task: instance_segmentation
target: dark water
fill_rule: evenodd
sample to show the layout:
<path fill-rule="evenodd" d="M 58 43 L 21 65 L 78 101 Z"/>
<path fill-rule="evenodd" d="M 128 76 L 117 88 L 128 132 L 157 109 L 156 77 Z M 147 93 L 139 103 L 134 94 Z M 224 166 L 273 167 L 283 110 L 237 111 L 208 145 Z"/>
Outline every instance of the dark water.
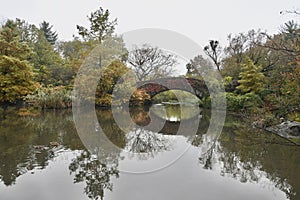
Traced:
<path fill-rule="evenodd" d="M 113 200 L 179 200 L 183 199 L 192 200 L 242 200 L 280 200 L 287 199 L 296 200 L 300 199 L 300 148 L 285 140 L 274 135 L 253 129 L 239 117 L 228 115 L 220 138 L 212 144 L 211 148 L 202 151 L 203 137 L 208 129 L 210 117 L 209 112 L 202 111 L 201 116 L 192 112 L 176 115 L 177 109 L 169 108 L 168 115 L 156 108 L 149 113 L 147 109 L 139 108 L 131 109 L 131 119 L 137 126 L 125 126 L 121 129 L 113 119 L 113 113 L 109 110 L 97 110 L 97 116 L 99 124 L 106 136 L 116 148 L 111 149 L 105 147 L 106 143 L 101 144 L 107 150 L 97 155 L 87 151 L 81 140 L 86 137 L 99 144 L 88 132 L 79 137 L 75 128 L 71 111 L 47 111 L 36 117 L 19 117 L 12 111 L 0 111 L 0 200 L 51 200 L 55 199 L 70 200 L 98 199 Z M 200 119 L 197 135 L 177 134 L 180 127 L 180 120 L 188 121 L 182 128 L 183 132 L 187 132 Z M 173 120 L 167 121 L 157 132 L 157 126 L 152 125 L 160 122 L 164 118 L 169 120 L 170 116 Z M 118 114 L 124 122 L 128 119 L 122 117 L 125 111 L 119 109 Z M 190 117 L 187 113 L 193 113 Z"/>

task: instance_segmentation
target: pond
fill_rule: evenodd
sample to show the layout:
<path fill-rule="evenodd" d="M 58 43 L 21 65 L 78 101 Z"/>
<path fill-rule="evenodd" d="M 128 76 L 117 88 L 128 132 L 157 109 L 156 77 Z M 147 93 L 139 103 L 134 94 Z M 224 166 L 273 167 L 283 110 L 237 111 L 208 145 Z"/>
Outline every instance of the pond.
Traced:
<path fill-rule="evenodd" d="M 295 200 L 300 199 L 300 148 L 286 140 L 273 134 L 254 129 L 240 117 L 227 114 L 222 134 L 210 143 L 210 147 L 203 150 L 204 139 L 210 123 L 210 112 L 191 105 L 186 105 L 179 109 L 175 105 L 161 104 L 147 108 L 139 107 L 130 109 L 130 117 L 133 123 L 127 123 L 128 118 L 126 110 L 120 108 L 114 113 L 108 109 L 96 109 L 97 122 L 92 121 L 88 112 L 83 117 L 83 123 L 87 126 L 94 125 L 95 134 L 101 129 L 106 137 L 94 135 L 88 131 L 77 134 L 71 110 L 55 111 L 51 110 L 46 111 L 35 117 L 18 117 L 13 110 L 0 111 L 0 200 L 30 200 L 34 199 L 49 200 L 57 199 L 68 200 L 100 199 L 111 200 L 179 200 L 183 199 L 194 200 L 204 199 L 208 200 L 254 200 Z M 189 134 L 196 125 L 196 133 Z M 118 115 L 118 122 L 113 118 Z"/>

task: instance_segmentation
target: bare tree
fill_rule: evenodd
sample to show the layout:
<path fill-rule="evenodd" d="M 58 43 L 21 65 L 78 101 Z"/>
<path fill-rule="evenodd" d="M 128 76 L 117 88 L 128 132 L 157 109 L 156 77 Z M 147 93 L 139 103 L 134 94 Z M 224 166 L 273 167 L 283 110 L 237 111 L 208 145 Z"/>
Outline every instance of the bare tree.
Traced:
<path fill-rule="evenodd" d="M 175 71 L 173 67 L 177 64 L 177 61 L 176 56 L 163 51 L 157 47 L 152 47 L 149 45 L 145 44 L 141 46 L 143 47 L 138 48 L 137 45 L 128 55 L 128 62 L 131 66 L 137 77 L 138 81 L 143 81 L 151 79 L 161 78 L 162 77 L 169 76 Z"/>
<path fill-rule="evenodd" d="M 283 14 L 281 15 L 286 14 L 293 14 L 300 15 L 300 11 L 295 9 L 296 10 L 284 10 L 280 11 L 280 14 Z"/>
<path fill-rule="evenodd" d="M 204 52 L 211 58 L 213 62 L 216 66 L 218 71 L 220 71 L 220 67 L 221 63 L 220 58 L 221 60 L 220 55 L 222 51 L 221 47 L 219 46 L 219 42 L 216 40 L 210 40 L 208 45 L 204 47 Z"/>

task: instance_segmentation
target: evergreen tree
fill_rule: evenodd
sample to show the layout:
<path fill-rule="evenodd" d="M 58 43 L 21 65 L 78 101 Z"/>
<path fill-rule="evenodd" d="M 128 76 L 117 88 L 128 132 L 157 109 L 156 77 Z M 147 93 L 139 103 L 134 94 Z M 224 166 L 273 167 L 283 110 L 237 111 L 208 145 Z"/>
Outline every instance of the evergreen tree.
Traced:
<path fill-rule="evenodd" d="M 9 19 L 4 26 L 0 28 L 0 92 L 0 102 L 15 102 L 22 99 L 25 96 L 30 93 L 35 89 L 35 85 L 33 79 L 33 75 L 31 70 L 31 66 L 27 60 L 32 53 L 28 45 L 23 42 L 20 42 L 20 37 L 18 29 L 16 23 Z"/>
<path fill-rule="evenodd" d="M 264 80 L 265 82 L 265 77 L 263 73 L 261 71 L 261 67 L 259 66 L 255 66 L 252 60 L 248 57 L 246 57 L 245 62 L 242 67 L 240 74 L 240 79 L 238 82 L 241 84 L 236 88 L 238 89 L 245 93 L 253 92 L 256 93 L 260 92 L 263 88 Z"/>
<path fill-rule="evenodd" d="M 70 82 L 71 77 L 68 74 L 66 78 L 66 73 L 69 74 L 70 69 L 63 65 L 64 64 L 63 60 L 59 54 L 59 53 L 55 51 L 53 47 L 47 40 L 42 32 L 40 32 L 35 43 L 33 47 L 34 53 L 32 57 L 31 62 L 33 63 L 36 74 L 35 79 L 39 82 L 45 85 L 51 84 L 54 85 L 69 84 L 65 82 Z"/>
<path fill-rule="evenodd" d="M 52 31 L 53 25 L 50 25 L 48 22 L 44 21 L 40 24 L 40 29 L 44 34 L 45 37 L 50 44 L 53 45 L 55 44 L 58 38 L 58 33 L 57 35 L 56 31 Z"/>

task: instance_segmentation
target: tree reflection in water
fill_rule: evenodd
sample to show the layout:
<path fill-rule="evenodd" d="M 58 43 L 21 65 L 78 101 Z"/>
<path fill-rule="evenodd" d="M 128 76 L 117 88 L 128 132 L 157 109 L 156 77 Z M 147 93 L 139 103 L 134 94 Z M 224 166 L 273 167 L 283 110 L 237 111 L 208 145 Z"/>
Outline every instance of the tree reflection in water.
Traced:
<path fill-rule="evenodd" d="M 38 117 L 21 117 L 17 115 L 17 111 L 11 109 L 3 111 L 0 110 L 0 179 L 7 186 L 15 184 L 18 177 L 29 172 L 33 173 L 37 170 L 42 170 L 46 168 L 55 155 L 57 151 L 59 151 L 62 146 L 58 147 L 51 146 L 49 143 L 52 141 L 58 141 L 63 145 L 66 136 L 69 135 L 69 138 L 73 138 L 72 143 L 70 140 L 66 141 L 71 149 L 74 148 L 75 144 L 80 143 L 79 138 L 74 137 L 74 129 L 70 112 L 62 112 L 58 113 L 54 112 L 43 113 Z"/>
<path fill-rule="evenodd" d="M 234 178 L 243 183 L 248 182 L 259 184 L 266 188 L 277 188 L 284 192 L 289 200 L 297 200 L 300 192 L 300 187 L 297 175 L 295 174 L 299 174 L 299 162 L 300 164 L 299 149 L 297 146 L 291 146 L 292 144 L 276 136 L 264 133 L 253 129 L 249 126 L 241 125 L 236 123 L 230 118 L 230 122 L 225 124 L 222 135 L 208 151 L 200 155 L 199 159 L 199 163 L 205 169 L 215 170 L 220 171 L 220 175 Z M 201 147 L 201 137 L 196 137 L 192 144 Z"/>
<path fill-rule="evenodd" d="M 125 148 L 126 152 L 127 151 L 136 155 L 140 158 L 138 159 L 146 160 L 144 159 L 152 158 L 160 152 L 171 150 L 173 145 L 170 136 L 168 136 L 156 133 L 146 130 L 142 128 L 136 128 L 131 132 L 126 135 L 127 139 L 127 144 Z"/>
<path fill-rule="evenodd" d="M 99 160 L 98 160 L 96 155 L 93 155 L 86 151 L 84 151 L 72 161 L 69 167 L 70 171 L 75 174 L 74 183 L 77 183 L 85 181 L 86 185 L 84 190 L 87 196 L 91 199 L 104 199 L 104 191 L 107 190 L 112 191 L 113 185 L 111 182 L 111 176 L 119 177 L 118 164 L 116 163 L 103 163 Z"/>
<path fill-rule="evenodd" d="M 141 156 L 137 159 L 148 159 L 158 156 L 162 152 L 172 150 L 176 141 L 176 135 L 163 135 L 179 128 L 171 128 L 171 125 L 175 127 L 176 123 L 170 123 L 165 126 L 161 134 L 138 127 L 128 127 L 129 133 L 125 134 L 117 126 L 110 111 L 102 111 L 98 113 L 99 123 L 105 133 L 105 138 L 97 139 L 96 134 L 85 133 L 93 145 L 95 141 L 95 147 L 99 146 L 98 140 L 103 142 L 100 146 L 104 148 L 107 140 L 122 149 L 116 151 L 109 149 L 104 153 L 99 148 L 88 154 L 76 133 L 71 112 L 46 112 L 37 117 L 30 117 L 22 118 L 13 113 L 0 111 L 0 181 L 4 186 L 19 185 L 18 187 L 3 187 L 3 193 L 8 189 L 13 188 L 16 194 L 22 191 L 15 188 L 22 187 L 22 181 L 18 182 L 18 177 L 28 173 L 35 173 L 31 176 L 44 177 L 44 173 L 36 173 L 36 170 L 44 171 L 50 163 L 54 166 L 60 166 L 54 156 L 62 155 L 66 151 L 72 150 L 79 154 L 68 164 L 71 175 L 71 183 L 74 175 L 74 183 L 85 183 L 85 193 L 91 199 L 104 199 L 105 192 L 113 190 L 113 179 L 120 177 L 118 169 L 123 149 L 128 152 L 129 156 Z M 267 188 L 277 188 L 284 192 L 289 200 L 298 200 L 300 192 L 300 148 L 295 146 L 280 138 L 270 134 L 253 129 L 239 118 L 228 116 L 221 137 L 204 153 L 199 160 L 199 166 L 210 170 L 214 170 L 222 176 L 231 177 L 243 183 L 248 182 L 255 183 Z M 194 146 L 196 154 L 202 146 L 210 119 L 209 114 L 204 113 L 199 125 L 198 135 L 193 137 L 188 136 L 187 141 Z M 149 114 L 146 109 L 141 112 L 132 112 L 132 119 L 140 126 L 145 126 L 149 124 Z M 52 140 L 60 143 L 60 147 L 54 147 L 49 145 Z M 187 130 L 195 123 L 191 120 L 183 130 Z M 91 121 L 87 114 L 86 120 Z M 38 192 L 33 189 L 33 193 Z M 51 185 L 48 190 L 51 191 Z"/>

